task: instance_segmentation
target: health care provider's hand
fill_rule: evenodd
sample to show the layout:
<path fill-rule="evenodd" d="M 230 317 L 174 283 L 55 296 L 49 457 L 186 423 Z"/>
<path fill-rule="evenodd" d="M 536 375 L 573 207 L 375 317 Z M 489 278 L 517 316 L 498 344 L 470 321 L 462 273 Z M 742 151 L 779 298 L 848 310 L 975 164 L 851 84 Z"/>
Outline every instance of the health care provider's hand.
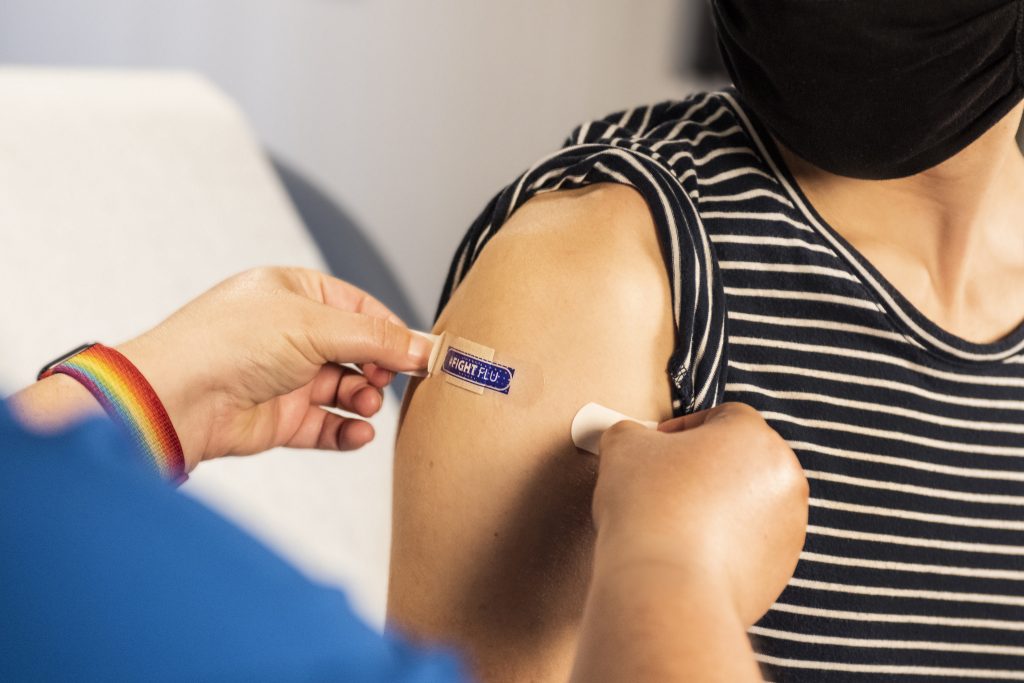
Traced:
<path fill-rule="evenodd" d="M 195 299 L 152 330 L 117 348 L 148 378 L 166 408 L 180 437 L 189 471 L 202 460 L 224 455 L 254 453 L 276 446 L 346 450 L 362 447 L 374 437 L 373 427 L 364 420 L 343 418 L 320 409 L 320 405 L 334 406 L 368 418 L 382 407 L 382 389 L 393 379 L 393 372 L 425 367 L 431 344 L 413 333 L 381 303 L 357 287 L 314 271 L 300 268 L 259 268 L 234 276 Z M 363 373 L 340 367 L 342 363 L 360 364 Z"/>
<path fill-rule="evenodd" d="M 598 535 L 596 562 L 674 565 L 697 586 L 720 592 L 721 599 L 734 606 L 744 625 L 750 626 L 766 612 L 792 576 L 806 533 L 808 486 L 800 464 L 784 440 L 766 424 L 756 410 L 740 403 L 731 403 L 662 423 L 656 431 L 632 422 L 621 422 L 603 434 L 593 513 Z"/>

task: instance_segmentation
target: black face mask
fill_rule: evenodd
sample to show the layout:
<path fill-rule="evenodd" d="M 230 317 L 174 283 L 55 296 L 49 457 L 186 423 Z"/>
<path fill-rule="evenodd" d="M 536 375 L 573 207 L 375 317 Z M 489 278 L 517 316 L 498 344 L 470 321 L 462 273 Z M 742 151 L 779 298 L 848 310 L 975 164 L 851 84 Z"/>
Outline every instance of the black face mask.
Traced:
<path fill-rule="evenodd" d="M 822 169 L 845 176 L 874 179 L 902 177 L 923 171 L 955 155 L 999 121 L 1024 97 L 1024 0 L 712 0 L 720 46 L 728 69 L 739 92 L 775 136 L 792 151 Z"/>

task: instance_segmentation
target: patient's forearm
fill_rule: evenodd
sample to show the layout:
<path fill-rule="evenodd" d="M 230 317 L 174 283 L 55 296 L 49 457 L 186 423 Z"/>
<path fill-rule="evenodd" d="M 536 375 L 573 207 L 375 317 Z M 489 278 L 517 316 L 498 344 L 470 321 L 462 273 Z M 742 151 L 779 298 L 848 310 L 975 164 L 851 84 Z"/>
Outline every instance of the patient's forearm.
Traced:
<path fill-rule="evenodd" d="M 699 683 L 725 682 L 734 683 L 761 682 L 761 676 L 743 625 L 726 592 L 717 588 L 713 581 L 694 574 L 681 565 L 665 562 L 620 563 L 611 552 L 604 554 L 599 549 L 585 612 L 571 683 L 643 683 L 647 681 Z"/>

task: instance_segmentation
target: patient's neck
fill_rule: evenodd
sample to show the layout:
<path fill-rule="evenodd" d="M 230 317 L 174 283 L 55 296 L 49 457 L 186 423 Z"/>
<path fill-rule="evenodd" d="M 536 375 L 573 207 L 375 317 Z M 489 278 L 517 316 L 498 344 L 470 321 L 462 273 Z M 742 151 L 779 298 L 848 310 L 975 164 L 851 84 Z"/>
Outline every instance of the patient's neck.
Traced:
<path fill-rule="evenodd" d="M 922 173 L 894 180 L 874 181 L 846 178 L 823 171 L 782 148 L 785 159 L 807 197 L 823 217 L 886 276 L 923 313 L 949 331 L 971 341 L 986 342 L 1002 337 L 1024 319 L 1024 295 L 1015 293 L 1024 286 L 1024 160 L 1015 138 L 1024 108 L 1023 102 L 980 138 L 952 158 Z M 1002 306 L 992 306 L 993 295 L 1004 297 Z"/>

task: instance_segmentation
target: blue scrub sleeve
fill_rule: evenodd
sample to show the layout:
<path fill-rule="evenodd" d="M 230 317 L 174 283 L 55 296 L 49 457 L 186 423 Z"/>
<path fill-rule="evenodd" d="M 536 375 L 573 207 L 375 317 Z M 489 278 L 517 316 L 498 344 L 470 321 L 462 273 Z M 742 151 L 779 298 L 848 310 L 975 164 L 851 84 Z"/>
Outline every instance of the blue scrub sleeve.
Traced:
<path fill-rule="evenodd" d="M 445 653 L 420 650 L 391 635 L 379 636 L 355 616 L 341 593 L 311 582 L 260 543 L 197 502 L 171 489 L 146 468 L 112 425 L 97 418 L 58 435 L 40 436 L 24 431 L 0 401 L 0 681 L 69 681 L 345 681 L 353 683 L 449 683 L 466 680 L 456 659 Z"/>

